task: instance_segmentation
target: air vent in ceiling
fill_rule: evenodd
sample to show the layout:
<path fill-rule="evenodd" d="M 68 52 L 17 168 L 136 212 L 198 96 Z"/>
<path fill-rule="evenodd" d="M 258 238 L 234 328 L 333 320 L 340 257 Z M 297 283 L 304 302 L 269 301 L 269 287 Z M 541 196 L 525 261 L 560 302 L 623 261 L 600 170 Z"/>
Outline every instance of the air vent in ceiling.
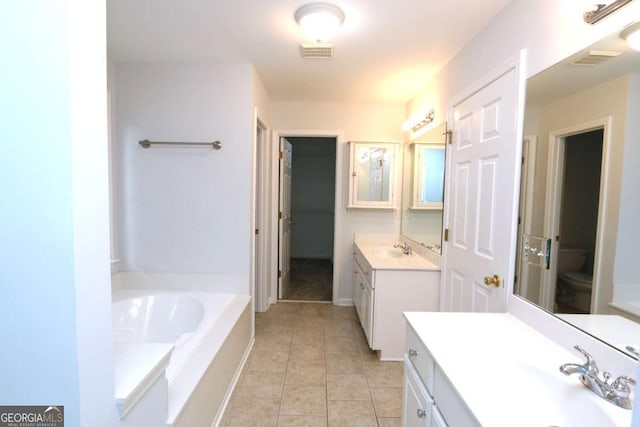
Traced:
<path fill-rule="evenodd" d="M 609 51 L 588 51 L 583 55 L 577 58 L 570 63 L 573 65 L 578 65 L 583 66 L 596 65 L 618 56 L 622 53 L 621 52 Z"/>
<path fill-rule="evenodd" d="M 333 44 L 329 43 L 310 43 L 300 45 L 302 57 L 306 59 L 333 59 Z"/>

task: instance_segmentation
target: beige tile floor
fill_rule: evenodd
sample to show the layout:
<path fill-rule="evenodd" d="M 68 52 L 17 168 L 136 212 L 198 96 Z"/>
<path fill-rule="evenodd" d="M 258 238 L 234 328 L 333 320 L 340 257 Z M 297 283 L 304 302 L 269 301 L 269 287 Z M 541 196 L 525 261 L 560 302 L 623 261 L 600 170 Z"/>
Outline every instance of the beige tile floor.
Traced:
<path fill-rule="evenodd" d="M 370 351 L 353 307 L 337 307 L 330 304 L 281 302 L 271 307 L 267 313 L 256 313 L 256 337 L 253 349 L 222 420 L 222 426 L 337 426 L 352 427 L 369 426 L 388 427 L 401 425 L 403 368 L 401 362 L 380 362 L 375 353 Z"/>

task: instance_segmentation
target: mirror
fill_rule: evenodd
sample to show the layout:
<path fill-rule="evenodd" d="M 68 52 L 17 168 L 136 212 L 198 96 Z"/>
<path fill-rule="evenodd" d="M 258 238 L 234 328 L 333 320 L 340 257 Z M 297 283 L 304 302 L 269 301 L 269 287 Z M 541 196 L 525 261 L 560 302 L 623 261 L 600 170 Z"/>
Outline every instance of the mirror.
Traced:
<path fill-rule="evenodd" d="M 640 318 L 640 274 L 634 265 L 637 254 L 636 243 L 640 237 L 640 224 L 636 221 L 640 180 L 636 171 L 640 156 L 638 140 L 640 130 L 640 52 L 632 51 L 617 32 L 528 80 L 527 85 L 521 185 L 520 220 L 516 261 L 516 294 L 570 322 L 636 358 L 640 325 L 628 320 L 604 315 L 617 314 L 636 321 Z M 607 327 L 601 326 L 610 321 L 619 322 Z M 616 336 L 606 335 L 605 330 L 614 331 Z"/>
<path fill-rule="evenodd" d="M 401 231 L 404 236 L 429 249 L 439 254 L 441 250 L 442 216 L 444 189 L 445 153 L 445 139 L 446 123 L 442 123 L 419 137 L 410 144 L 405 144 L 404 151 L 402 220 Z"/>
<path fill-rule="evenodd" d="M 392 207 L 394 202 L 393 195 L 394 186 L 395 158 L 396 144 L 388 143 L 377 143 L 351 142 L 351 155 L 350 174 L 352 178 L 352 183 L 350 187 L 350 202 L 349 207 Z"/>

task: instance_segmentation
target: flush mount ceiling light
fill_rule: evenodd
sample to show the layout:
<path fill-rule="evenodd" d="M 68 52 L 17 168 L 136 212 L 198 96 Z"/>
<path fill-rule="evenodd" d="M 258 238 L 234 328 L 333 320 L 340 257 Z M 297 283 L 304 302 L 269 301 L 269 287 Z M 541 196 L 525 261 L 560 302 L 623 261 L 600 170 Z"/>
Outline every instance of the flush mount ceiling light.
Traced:
<path fill-rule="evenodd" d="M 622 31 L 621 37 L 626 40 L 630 47 L 635 50 L 640 51 L 640 22 L 634 24 Z"/>
<path fill-rule="evenodd" d="M 336 34 L 343 22 L 345 17 L 343 11 L 338 7 L 334 5 L 326 3 L 312 3 L 300 7 L 295 13 L 295 20 L 301 28 L 304 33 L 309 39 L 319 43 L 328 41 Z"/>

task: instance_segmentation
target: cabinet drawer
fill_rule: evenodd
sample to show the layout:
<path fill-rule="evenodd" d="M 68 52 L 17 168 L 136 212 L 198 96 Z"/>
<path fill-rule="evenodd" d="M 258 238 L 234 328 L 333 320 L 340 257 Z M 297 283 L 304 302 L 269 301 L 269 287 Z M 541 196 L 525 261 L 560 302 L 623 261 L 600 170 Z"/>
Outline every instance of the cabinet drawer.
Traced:
<path fill-rule="evenodd" d="M 433 395 L 434 373 L 434 360 L 411 326 L 407 324 L 406 349 L 406 359 L 410 360 L 426 387 L 428 392 Z"/>
<path fill-rule="evenodd" d="M 354 259 L 360 268 L 362 273 L 371 286 L 374 287 L 372 270 L 372 268 L 367 261 L 363 255 L 356 246 L 354 249 Z"/>
<path fill-rule="evenodd" d="M 453 426 L 478 427 L 482 427 L 475 418 L 452 385 L 438 366 L 434 373 L 433 395 L 437 406 L 447 424 Z"/>

